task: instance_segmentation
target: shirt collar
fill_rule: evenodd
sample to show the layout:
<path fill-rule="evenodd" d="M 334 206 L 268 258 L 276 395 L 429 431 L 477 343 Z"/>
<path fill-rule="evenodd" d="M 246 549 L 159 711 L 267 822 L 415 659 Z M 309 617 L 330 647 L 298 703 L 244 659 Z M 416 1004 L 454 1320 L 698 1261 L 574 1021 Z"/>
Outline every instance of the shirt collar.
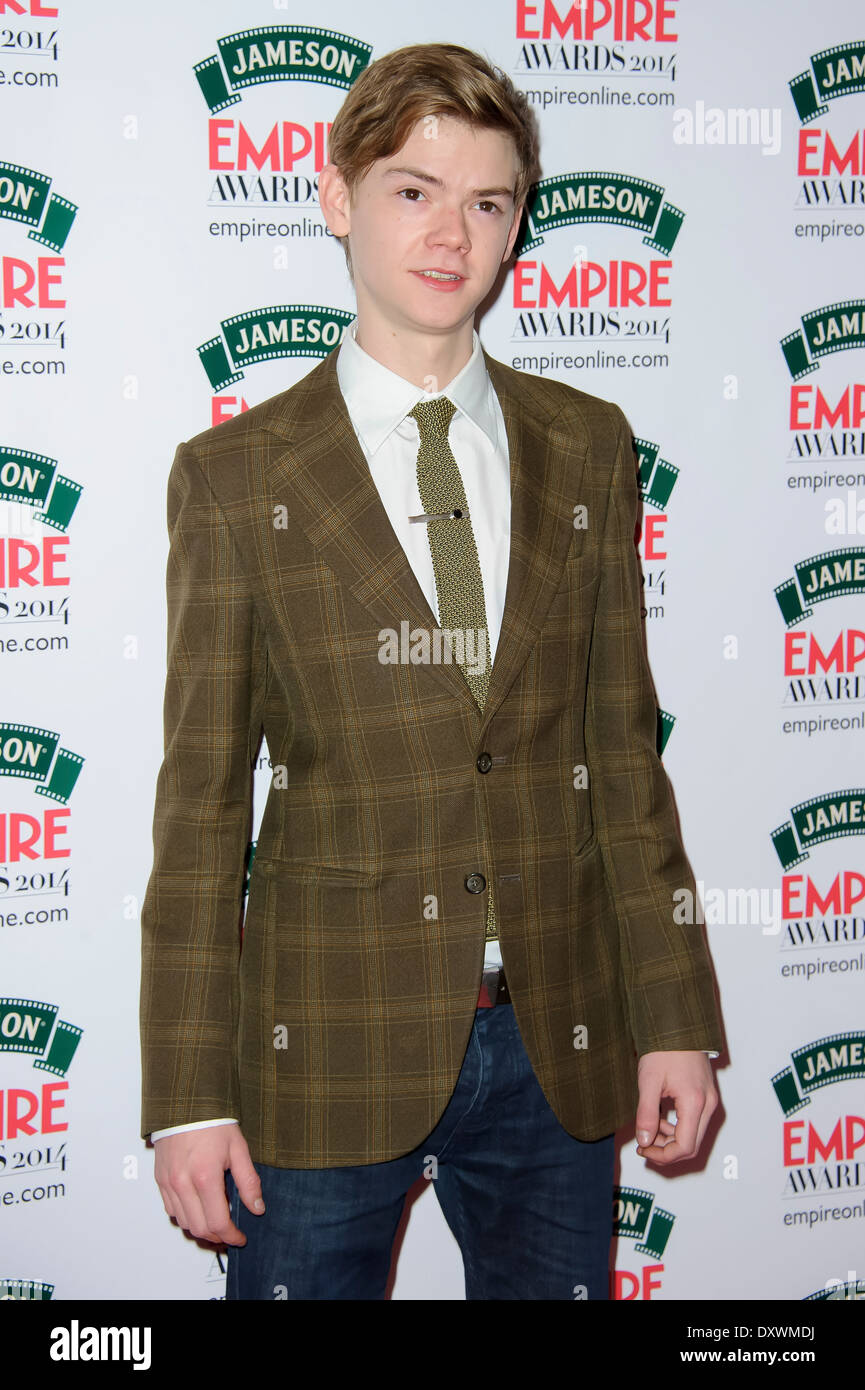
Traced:
<path fill-rule="evenodd" d="M 343 337 L 337 359 L 338 382 L 354 426 L 370 455 L 375 452 L 418 401 L 432 399 L 426 392 L 382 364 L 365 352 L 356 341 L 357 318 L 354 318 Z M 477 332 L 473 328 L 471 357 L 446 387 L 435 395 L 446 395 L 467 418 L 488 437 L 494 448 L 497 443 L 497 427 L 491 400 L 491 386 Z"/>

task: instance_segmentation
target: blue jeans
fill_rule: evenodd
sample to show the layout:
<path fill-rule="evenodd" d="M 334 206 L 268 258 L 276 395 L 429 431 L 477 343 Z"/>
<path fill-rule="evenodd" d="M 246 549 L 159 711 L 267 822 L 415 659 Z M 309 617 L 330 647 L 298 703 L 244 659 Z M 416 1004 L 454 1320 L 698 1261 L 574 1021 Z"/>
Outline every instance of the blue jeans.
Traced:
<path fill-rule="evenodd" d="M 321 1169 L 282 1168 L 256 1163 L 267 1211 L 255 1217 L 242 1205 L 230 1172 L 225 1175 L 232 1219 L 248 1239 L 246 1246 L 228 1246 L 226 1294 L 227 1300 L 383 1300 L 390 1269 L 392 1246 L 408 1190 L 427 1171 L 445 1217 L 462 1253 L 467 1300 L 599 1300 L 609 1298 L 608 1267 L 613 1218 L 614 1135 L 588 1143 L 570 1136 L 556 1118 L 539 1086 L 524 1048 L 511 1004 L 500 1005 L 478 1009 L 456 1088 L 434 1131 L 412 1152 L 384 1163 Z"/>

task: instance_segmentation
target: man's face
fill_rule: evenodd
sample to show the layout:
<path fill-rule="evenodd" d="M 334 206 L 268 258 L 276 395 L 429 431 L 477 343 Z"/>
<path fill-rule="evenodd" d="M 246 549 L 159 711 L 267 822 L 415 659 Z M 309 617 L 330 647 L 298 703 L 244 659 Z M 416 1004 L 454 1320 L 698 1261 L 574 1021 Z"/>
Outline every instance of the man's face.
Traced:
<path fill-rule="evenodd" d="M 400 151 L 377 162 L 355 188 L 352 202 L 344 201 L 359 312 L 372 313 L 392 327 L 431 333 L 450 333 L 467 320 L 473 322 L 475 310 L 486 295 L 517 234 L 522 206 L 516 207 L 512 196 L 519 167 L 513 138 L 498 130 L 474 129 L 451 117 L 431 116 L 417 122 Z M 454 274 L 459 278 L 445 281 L 423 273 L 433 271 Z"/>

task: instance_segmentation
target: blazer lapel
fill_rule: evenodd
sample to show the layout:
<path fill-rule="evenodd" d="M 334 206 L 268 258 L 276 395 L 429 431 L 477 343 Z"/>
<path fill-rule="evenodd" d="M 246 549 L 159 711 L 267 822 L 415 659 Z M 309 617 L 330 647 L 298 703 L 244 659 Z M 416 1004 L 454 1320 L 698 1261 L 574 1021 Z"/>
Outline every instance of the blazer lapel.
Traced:
<path fill-rule="evenodd" d="M 356 601 L 365 606 L 379 628 L 399 628 L 400 621 L 428 630 L 439 625 L 390 523 L 349 416 L 336 374 L 337 346 L 306 378 L 276 399 L 267 427 L 290 438 L 290 444 L 268 462 L 268 479 L 272 492 Z M 560 432 L 553 426 L 558 412 L 545 391 L 531 390 L 531 382 L 484 353 L 486 365 L 502 408 L 508 440 L 511 482 L 511 538 L 504 612 L 483 715 L 460 668 L 455 663 L 429 664 L 429 674 L 474 712 L 484 726 L 502 702 L 536 642 L 554 594 L 561 583 L 568 548 L 574 536 L 573 513 L 588 449 L 587 436 L 574 436 L 572 421 Z"/>
<path fill-rule="evenodd" d="M 588 434 L 574 431 L 573 418 L 556 429 L 559 410 L 547 388 L 490 357 L 484 349 L 485 362 L 502 409 L 508 441 L 511 481 L 511 510 L 509 566 L 502 623 L 483 714 L 484 727 L 498 709 L 536 643 L 554 595 L 561 584 L 566 558 L 574 536 L 574 504 L 580 501 L 588 450 Z"/>

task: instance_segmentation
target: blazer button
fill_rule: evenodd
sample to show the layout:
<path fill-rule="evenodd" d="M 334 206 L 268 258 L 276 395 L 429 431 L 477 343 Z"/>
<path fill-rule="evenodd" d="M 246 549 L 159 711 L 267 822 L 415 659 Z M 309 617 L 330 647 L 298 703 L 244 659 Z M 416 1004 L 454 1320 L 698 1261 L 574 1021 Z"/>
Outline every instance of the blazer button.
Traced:
<path fill-rule="evenodd" d="M 487 773 L 490 769 L 492 765 L 492 756 L 487 752 L 482 752 L 478 757 L 476 763 L 478 770 L 482 773 Z"/>
<path fill-rule="evenodd" d="M 481 873 L 472 873 L 465 877 L 465 886 L 468 892 L 477 894 L 482 892 L 486 886 L 486 879 Z"/>

